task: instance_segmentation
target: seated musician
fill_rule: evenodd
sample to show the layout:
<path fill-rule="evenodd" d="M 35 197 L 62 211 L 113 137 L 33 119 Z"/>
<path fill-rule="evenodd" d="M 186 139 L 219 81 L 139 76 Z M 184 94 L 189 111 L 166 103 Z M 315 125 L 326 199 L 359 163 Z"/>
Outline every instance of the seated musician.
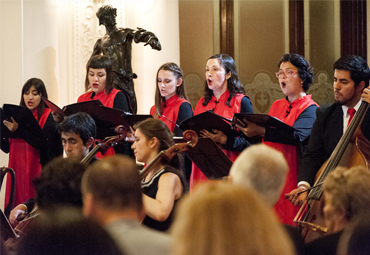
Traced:
<path fill-rule="evenodd" d="M 370 90 L 367 88 L 369 84 L 370 72 L 369 67 L 365 60 L 358 56 L 344 56 L 337 60 L 334 65 L 334 82 L 333 87 L 336 102 L 331 105 L 318 108 L 316 112 L 317 118 L 313 125 L 309 141 L 308 147 L 300 163 L 298 178 L 298 187 L 286 195 L 294 205 L 301 205 L 307 196 L 307 192 L 304 192 L 299 195 L 297 193 L 305 190 L 313 185 L 315 177 L 320 168 L 331 155 L 342 136 L 346 130 L 349 122 L 352 118 L 350 117 L 354 108 L 357 112 L 363 100 L 370 104 Z M 362 134 L 370 141 L 370 112 L 368 109 L 363 120 L 361 127 Z"/>
<path fill-rule="evenodd" d="M 352 221 L 361 215 L 367 215 L 370 210 L 370 172 L 365 166 L 357 166 L 349 169 L 340 167 L 338 167 L 327 176 L 323 185 L 325 204 L 323 209 L 325 224 L 330 234 L 315 240 L 307 244 L 306 249 L 306 254 L 309 255 L 313 254 L 318 255 L 323 254 L 327 255 L 336 254 L 339 239 L 344 229 L 346 229 Z"/>
<path fill-rule="evenodd" d="M 87 155 L 96 135 L 96 126 L 94 121 L 91 116 L 82 112 L 80 112 L 69 116 L 61 122 L 58 126 L 59 132 L 61 133 L 63 149 L 63 156 L 66 158 L 73 158 L 80 161 Z M 32 198 L 23 203 L 18 205 L 11 211 L 9 218 L 10 223 L 14 226 L 18 224 L 17 218 L 23 218 L 27 212 L 31 212 L 35 204 L 35 200 Z"/>
<path fill-rule="evenodd" d="M 61 206 L 71 206 L 79 208 L 81 211 L 82 207 L 81 180 L 86 167 L 79 162 L 73 159 L 69 159 L 58 157 L 49 162 L 43 169 L 39 178 L 33 180 L 33 184 L 36 192 L 36 197 L 35 199 L 38 206 L 36 210 L 34 209 L 16 228 L 21 236 L 26 231 L 30 221 L 33 221 L 40 214 L 48 210 L 55 209 Z M 4 244 L 9 252 L 17 251 L 18 241 L 23 238 L 15 240 L 9 240 Z"/>
<path fill-rule="evenodd" d="M 145 214 L 142 201 L 142 193 L 140 184 L 141 180 L 134 160 L 128 157 L 117 155 L 116 156 L 104 158 L 96 162 L 88 167 L 82 179 L 83 209 L 84 215 L 95 220 L 104 227 L 113 238 L 121 249 L 130 255 L 143 254 L 163 255 L 170 254 L 170 236 L 162 232 L 156 231 L 140 224 Z"/>
<path fill-rule="evenodd" d="M 162 231 L 166 231 L 171 226 L 173 210 L 177 201 L 182 197 L 186 190 L 185 180 L 180 170 L 180 158 L 177 153 L 170 162 L 166 162 L 164 159 L 160 159 L 153 164 L 148 171 L 146 176 L 142 180 L 141 185 L 143 192 L 143 202 L 146 214 L 142 223 L 147 226 Z M 135 141 L 132 146 L 137 161 L 145 163 L 147 165 L 154 159 L 160 151 L 165 150 L 174 145 L 173 136 L 169 129 L 163 121 L 156 119 L 147 119 L 134 126 L 135 130 Z"/>

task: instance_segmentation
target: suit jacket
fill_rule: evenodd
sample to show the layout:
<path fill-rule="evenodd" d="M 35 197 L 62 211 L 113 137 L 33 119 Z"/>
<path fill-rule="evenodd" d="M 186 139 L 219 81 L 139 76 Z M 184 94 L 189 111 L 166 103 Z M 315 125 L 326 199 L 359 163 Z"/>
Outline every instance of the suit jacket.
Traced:
<path fill-rule="evenodd" d="M 335 103 L 331 105 L 320 107 L 316 110 L 316 115 L 317 117 L 312 128 L 307 150 L 300 163 L 298 178 L 298 181 L 306 181 L 313 185 L 316 174 L 325 161 L 330 157 L 336 146 L 343 134 L 343 111 L 341 105 Z M 368 110 L 363 120 L 361 128 L 365 137 L 370 141 L 370 111 Z"/>
<path fill-rule="evenodd" d="M 162 232 L 157 231 L 140 224 L 136 220 L 123 219 L 116 221 L 112 222 L 105 227 L 107 231 L 112 237 L 125 254 L 132 255 L 152 254 L 155 255 L 170 255 L 170 236 Z"/>

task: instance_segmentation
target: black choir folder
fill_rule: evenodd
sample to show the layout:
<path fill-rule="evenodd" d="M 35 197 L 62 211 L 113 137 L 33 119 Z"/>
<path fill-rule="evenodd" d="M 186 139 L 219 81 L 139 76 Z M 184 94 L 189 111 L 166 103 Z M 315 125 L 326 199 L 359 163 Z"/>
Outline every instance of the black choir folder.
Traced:
<path fill-rule="evenodd" d="M 33 136 L 42 137 L 43 135 L 42 131 L 37 121 L 30 110 L 28 108 L 21 106 L 9 104 L 4 104 L 1 110 L 1 138 L 21 138 L 17 132 L 10 132 L 8 128 L 3 124 L 3 120 L 11 121 L 11 117 L 20 125 L 24 128 L 30 131 Z"/>
<path fill-rule="evenodd" d="M 189 118 L 181 122 L 179 128 L 184 131 L 187 130 L 192 130 L 196 132 L 199 136 L 201 130 L 205 129 L 206 130 L 213 133 L 212 129 L 216 129 L 222 131 L 225 135 L 230 136 L 238 136 L 240 135 L 237 131 L 232 129 L 230 125 L 227 121 L 231 122 L 231 120 L 229 120 L 219 115 L 213 113 L 209 111 L 205 111 L 207 112 L 204 112 Z"/>
<path fill-rule="evenodd" d="M 234 124 L 238 124 L 242 123 L 245 125 L 247 124 L 245 120 L 247 120 L 256 124 L 263 127 L 267 127 L 280 129 L 284 130 L 288 132 L 294 132 L 295 128 L 286 124 L 280 120 L 275 117 L 265 114 L 261 114 L 241 113 L 235 113 L 233 118 L 233 122 Z"/>
<path fill-rule="evenodd" d="M 124 111 L 117 109 L 106 107 L 102 104 L 100 100 L 95 100 L 77 103 L 71 104 L 66 106 L 62 109 L 47 99 L 43 98 L 44 101 L 53 112 L 58 115 L 62 117 L 68 116 L 78 112 L 84 112 L 88 114 L 93 118 L 96 123 L 97 129 L 97 138 L 104 138 L 107 136 L 114 135 L 114 128 L 122 124 L 128 132 L 130 130 L 129 126 L 132 126 L 136 123 L 153 116 L 149 115 L 133 115 Z"/>

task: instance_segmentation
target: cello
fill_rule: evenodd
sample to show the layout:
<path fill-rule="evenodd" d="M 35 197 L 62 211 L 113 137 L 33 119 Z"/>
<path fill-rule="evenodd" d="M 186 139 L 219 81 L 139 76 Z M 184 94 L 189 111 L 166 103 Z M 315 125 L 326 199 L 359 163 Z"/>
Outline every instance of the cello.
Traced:
<path fill-rule="evenodd" d="M 316 176 L 315 182 L 312 188 L 308 189 L 309 192 L 307 197 L 293 221 L 301 226 L 302 226 L 302 234 L 306 243 L 307 243 L 326 234 L 331 234 L 325 226 L 323 214 L 323 210 L 325 203 L 323 193 L 323 184 L 328 174 L 338 166 L 346 167 L 350 167 L 358 165 L 362 165 L 369 168 L 370 154 L 369 156 L 370 143 L 362 134 L 360 128 L 362 122 L 365 115 L 368 110 L 369 106 L 368 102 L 362 101 L 361 105 L 329 158 L 321 167 Z"/>

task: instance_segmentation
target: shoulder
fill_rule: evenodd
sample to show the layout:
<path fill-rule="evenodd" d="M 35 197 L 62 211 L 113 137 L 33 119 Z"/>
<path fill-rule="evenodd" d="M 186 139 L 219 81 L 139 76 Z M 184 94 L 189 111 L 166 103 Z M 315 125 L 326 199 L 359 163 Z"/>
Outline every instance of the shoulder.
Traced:
<path fill-rule="evenodd" d="M 150 115 L 154 116 L 156 108 L 154 104 L 150 109 Z"/>
<path fill-rule="evenodd" d="M 318 117 L 325 116 L 333 114 L 333 113 L 338 111 L 342 112 L 341 107 L 342 106 L 336 103 L 332 103 L 334 104 L 326 105 L 322 106 L 317 108 L 316 112 Z"/>
<path fill-rule="evenodd" d="M 89 92 L 86 92 L 79 96 L 77 102 L 81 102 L 89 100 L 91 97 L 92 92 L 91 91 L 87 91 Z"/>

